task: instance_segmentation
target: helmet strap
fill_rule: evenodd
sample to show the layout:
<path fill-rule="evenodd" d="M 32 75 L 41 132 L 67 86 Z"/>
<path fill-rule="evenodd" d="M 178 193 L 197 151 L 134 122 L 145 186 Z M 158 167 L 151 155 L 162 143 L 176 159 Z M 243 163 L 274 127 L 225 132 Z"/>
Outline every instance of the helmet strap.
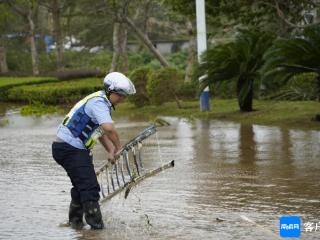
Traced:
<path fill-rule="evenodd" d="M 106 96 L 110 103 L 113 110 L 115 111 L 116 110 L 114 105 L 113 104 L 110 100 L 110 94 L 113 92 L 111 92 L 105 88 L 104 90 L 106 94 Z"/>

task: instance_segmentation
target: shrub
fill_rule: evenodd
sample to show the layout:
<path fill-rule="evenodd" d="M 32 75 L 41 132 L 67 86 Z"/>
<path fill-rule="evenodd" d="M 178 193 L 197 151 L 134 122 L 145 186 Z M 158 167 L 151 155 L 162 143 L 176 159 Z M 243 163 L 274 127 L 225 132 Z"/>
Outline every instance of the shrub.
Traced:
<path fill-rule="evenodd" d="M 0 88 L 10 86 L 10 87 L 14 86 L 31 84 L 48 82 L 52 82 L 57 81 L 57 79 L 52 77 L 0 77 Z"/>
<path fill-rule="evenodd" d="M 298 74 L 294 76 L 283 86 L 276 91 L 272 93 L 271 93 L 265 97 L 266 99 L 285 100 L 289 100 L 293 101 L 298 100 L 316 100 L 317 98 L 317 74 L 315 73 L 301 73 L 303 74 Z"/>
<path fill-rule="evenodd" d="M 156 70 L 151 73 L 147 83 L 147 92 L 150 98 L 151 103 L 156 105 L 160 105 L 165 102 L 175 100 L 177 99 L 177 94 L 183 82 L 183 76 L 182 72 L 174 68 L 164 68 Z"/>
<path fill-rule="evenodd" d="M 109 69 L 112 58 L 112 53 L 106 51 L 102 51 L 98 53 L 91 53 L 87 51 L 76 52 L 74 51 L 66 51 L 65 54 L 65 59 L 66 69 L 97 69 L 101 71 L 105 72 Z"/>
<path fill-rule="evenodd" d="M 102 89 L 102 80 L 98 78 L 90 78 L 86 79 L 76 80 L 70 81 L 66 81 L 55 83 L 50 83 L 37 85 L 21 86 L 12 88 L 8 90 L 8 99 L 16 102 L 35 103 L 34 102 L 46 104 L 56 104 L 73 103 L 79 100 L 85 96 L 95 91 Z"/>
<path fill-rule="evenodd" d="M 7 61 L 8 67 L 10 71 L 17 71 L 32 72 L 32 66 L 30 53 L 28 51 L 24 51 L 21 49 L 9 49 L 7 53 Z"/>
<path fill-rule="evenodd" d="M 193 80 L 189 82 L 184 82 L 181 86 L 177 93 L 177 95 L 183 99 L 193 99 L 197 98 L 197 97 L 199 93 L 199 82 L 194 80 Z"/>
<path fill-rule="evenodd" d="M 129 67 L 129 69 L 135 70 L 134 69 L 148 65 L 153 59 L 154 57 L 148 52 L 144 50 L 143 51 L 135 53 L 128 53 Z"/>
<path fill-rule="evenodd" d="M 147 93 L 146 87 L 148 79 L 148 77 L 151 71 L 151 69 L 147 67 L 140 67 L 132 72 L 129 76 L 129 77 L 133 82 L 135 86 L 137 93 L 129 98 L 129 101 L 133 103 L 136 107 L 141 107 L 150 103 L 150 100 Z"/>
<path fill-rule="evenodd" d="M 167 56 L 168 60 L 171 64 L 177 68 L 182 70 L 186 69 L 186 65 L 187 61 L 188 53 L 187 51 L 181 51 L 174 53 Z"/>
<path fill-rule="evenodd" d="M 77 70 L 68 70 L 56 72 L 55 72 L 51 74 L 61 80 L 67 80 L 84 78 L 95 77 L 101 77 L 104 75 L 101 71 L 97 70 L 92 70 L 81 69 Z"/>
<path fill-rule="evenodd" d="M 19 86 L 26 85 L 36 84 L 41 83 L 56 82 L 57 80 L 56 78 L 48 77 L 0 77 L 0 100 L 7 100 L 8 89 Z"/>

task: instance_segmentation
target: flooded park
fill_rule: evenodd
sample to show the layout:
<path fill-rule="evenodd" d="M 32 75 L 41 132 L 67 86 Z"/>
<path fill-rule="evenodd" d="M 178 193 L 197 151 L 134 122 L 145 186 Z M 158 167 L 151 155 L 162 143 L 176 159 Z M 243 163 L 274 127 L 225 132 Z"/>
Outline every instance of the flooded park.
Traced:
<path fill-rule="evenodd" d="M 133 188 L 126 200 L 122 193 L 101 204 L 102 213 L 106 228 L 101 231 L 93 231 L 87 226 L 81 230 L 75 230 L 62 224 L 67 221 L 67 213 L 70 200 L 69 191 L 71 185 L 67 176 L 60 166 L 55 163 L 51 154 L 51 143 L 55 138 L 56 128 L 64 116 L 55 115 L 39 117 L 25 117 L 20 115 L 14 107 L 8 109 L 1 106 L 0 169 L 0 202 L 1 208 L 0 239 L 202 239 L 279 239 L 279 217 L 283 215 L 301 216 L 302 222 L 301 239 L 319 239 L 319 231 L 305 231 L 303 225 L 308 222 L 316 224 L 320 221 L 318 212 L 320 204 L 319 172 L 320 168 L 320 131 L 305 129 L 301 130 L 282 127 L 258 125 L 245 125 L 233 122 L 210 120 L 189 120 L 181 118 L 163 117 L 171 125 L 158 128 L 157 134 L 160 150 L 160 159 L 156 151 L 143 160 L 158 165 L 175 159 L 175 167 L 147 179 Z M 118 118 L 115 124 L 124 143 L 149 124 L 145 119 Z M 94 160 L 96 168 L 105 162 L 105 153 L 100 145 L 94 151 Z"/>
<path fill-rule="evenodd" d="M 170 1 L 96 0 L 87 1 L 55 0 L 2 0 L 0 6 L 0 240 L 95 240 L 204 239 L 227 240 L 320 239 L 320 0 L 229 1 L 181 0 Z"/>

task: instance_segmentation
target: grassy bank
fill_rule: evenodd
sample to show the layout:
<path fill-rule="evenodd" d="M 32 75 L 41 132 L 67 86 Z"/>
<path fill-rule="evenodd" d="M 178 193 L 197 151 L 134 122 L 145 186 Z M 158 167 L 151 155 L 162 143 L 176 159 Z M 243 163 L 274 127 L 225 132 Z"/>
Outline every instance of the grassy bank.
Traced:
<path fill-rule="evenodd" d="M 266 125 L 285 126 L 291 128 L 320 130 L 320 122 L 314 120 L 315 114 L 320 113 L 320 103 L 312 101 L 301 101 L 297 102 L 283 101 L 264 101 L 256 100 L 254 101 L 255 111 L 248 113 L 243 113 L 238 110 L 237 100 L 235 99 L 224 100 L 220 99 L 213 99 L 211 102 L 211 111 L 207 112 L 201 112 L 199 109 L 199 103 L 196 99 L 195 101 L 182 102 L 183 108 L 179 110 L 175 102 L 166 103 L 160 106 L 146 106 L 139 109 L 130 103 L 126 102 L 117 107 L 113 115 L 116 119 L 120 117 L 126 117 L 132 120 L 143 119 L 149 119 L 149 121 L 153 121 L 160 116 L 173 116 L 186 118 L 192 120 L 198 118 L 205 119 L 233 121 L 245 124 L 257 124 Z M 37 115 L 50 114 L 56 112 L 63 115 L 67 113 L 71 108 L 73 104 L 65 105 L 55 105 L 55 106 L 38 103 L 36 104 L 24 106 L 21 110 L 22 115 Z"/>
<path fill-rule="evenodd" d="M 159 116 L 172 116 L 185 117 L 191 119 L 198 118 L 234 121 L 247 124 L 259 124 L 268 125 L 289 126 L 295 128 L 304 128 L 320 130 L 320 122 L 313 120 L 316 113 L 320 113 L 320 103 L 312 101 L 299 101 L 295 102 L 289 101 L 265 101 L 255 100 L 254 105 L 255 111 L 248 113 L 243 113 L 239 111 L 237 100 L 233 99 L 224 100 L 220 99 L 213 99 L 211 102 L 211 111 L 207 112 L 201 112 L 199 109 L 199 102 L 195 101 L 183 102 L 183 109 L 178 109 L 175 102 L 166 103 L 161 106 L 146 106 L 141 108 L 137 108 L 128 103 L 125 103 L 116 110 L 115 115 L 116 116 L 128 115 L 133 117 L 138 115 L 142 116 L 146 116 L 151 120 Z"/>
<path fill-rule="evenodd" d="M 320 103 L 313 101 L 268 101 L 255 100 L 253 104 L 255 111 L 248 113 L 243 113 L 239 111 L 238 103 L 236 99 L 213 99 L 211 102 L 211 111 L 202 113 L 199 109 L 199 104 L 198 100 L 188 101 L 182 101 L 183 108 L 179 109 L 175 102 L 169 102 L 159 106 L 147 106 L 138 108 L 128 102 L 126 102 L 117 108 L 113 116 L 128 116 L 132 118 L 148 118 L 152 120 L 159 116 L 172 116 L 183 117 L 191 119 L 197 118 L 212 119 L 235 121 L 242 123 L 272 125 L 281 125 L 299 128 L 320 129 L 320 123 L 312 120 L 316 114 L 320 114 Z M 27 103 L 32 104 L 22 108 L 21 113 L 25 115 L 39 115 L 57 112 L 63 114 L 67 112 L 73 104 L 88 94 L 101 88 L 102 79 L 96 78 L 78 79 L 58 82 L 52 78 L 19 78 L 15 79 L 11 78 L 0 78 L 0 87 L 11 87 L 6 90 L 7 100 L 14 102 Z"/>

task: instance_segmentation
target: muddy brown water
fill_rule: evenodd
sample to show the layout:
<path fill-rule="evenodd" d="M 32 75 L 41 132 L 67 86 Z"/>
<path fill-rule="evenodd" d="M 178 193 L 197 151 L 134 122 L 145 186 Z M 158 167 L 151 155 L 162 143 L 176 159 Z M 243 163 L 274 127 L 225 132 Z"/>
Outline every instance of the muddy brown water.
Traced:
<path fill-rule="evenodd" d="M 279 216 L 284 215 L 296 215 L 302 217 L 302 223 L 311 222 L 320 224 L 320 188 L 319 184 L 320 176 L 320 131 L 300 130 L 257 125 L 242 125 L 237 123 L 203 120 L 190 121 L 177 118 L 164 118 L 172 124 L 158 129 L 158 134 L 161 150 L 161 157 L 164 162 L 175 159 L 176 167 L 146 180 L 133 189 L 126 201 L 121 194 L 102 204 L 102 211 L 106 227 L 104 231 L 92 231 L 87 227 L 81 231 L 59 226 L 67 220 L 70 183 L 64 171 L 51 158 L 51 143 L 54 138 L 57 124 L 62 120 L 62 116 L 38 117 L 22 117 L 13 110 L 7 110 L 6 114 L 2 113 L 0 128 L 0 239 L 200 239 L 279 239 Z M 116 123 L 123 141 L 127 140 L 145 127 L 147 123 L 143 121 L 131 121 L 127 119 L 119 119 Z M 320 229 L 312 232 L 303 231 L 301 239 L 320 239 Z M 105 154 L 99 145 L 94 152 L 96 166 L 100 166 Z"/>

